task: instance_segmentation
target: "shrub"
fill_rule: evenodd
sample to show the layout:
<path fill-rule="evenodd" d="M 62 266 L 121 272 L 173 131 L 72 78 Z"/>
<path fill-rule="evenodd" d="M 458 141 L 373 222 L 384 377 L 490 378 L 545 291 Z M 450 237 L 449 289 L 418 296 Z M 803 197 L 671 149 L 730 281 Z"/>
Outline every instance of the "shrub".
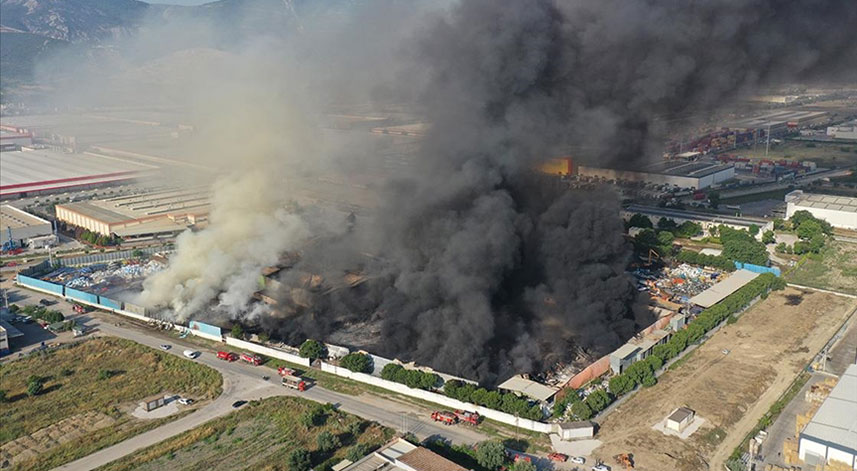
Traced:
<path fill-rule="evenodd" d="M 515 471 L 536 471 L 537 469 L 535 465 L 531 462 L 523 460 L 513 463 L 512 470 Z"/>
<path fill-rule="evenodd" d="M 339 438 L 328 431 L 322 431 L 317 437 L 317 445 L 319 450 L 326 453 L 334 450 L 340 446 L 340 442 Z"/>
<path fill-rule="evenodd" d="M 236 339 L 243 339 L 244 337 L 244 331 L 243 327 L 239 324 L 237 323 L 232 326 L 231 331 L 231 336 Z"/>
<path fill-rule="evenodd" d="M 27 394 L 32 397 L 40 394 L 43 390 L 43 383 L 44 379 L 40 377 L 36 376 L 30 376 L 28 379 Z"/>
<path fill-rule="evenodd" d="M 309 471 L 311 468 L 311 455 L 306 449 L 300 448 L 291 452 L 288 458 L 289 471 Z"/>
<path fill-rule="evenodd" d="M 415 370 L 406 370 L 401 365 L 393 363 L 389 363 L 382 369 L 381 378 L 407 385 L 408 387 L 429 390 L 434 389 L 444 384 L 442 380 L 437 374 Z"/>
<path fill-rule="evenodd" d="M 370 357 L 366 354 L 354 352 L 356 353 L 350 353 L 341 359 L 340 364 L 341 366 L 350 370 L 350 371 L 362 373 L 369 373 L 372 369 L 372 363 Z"/>
<path fill-rule="evenodd" d="M 762 240 L 762 242 L 766 244 L 772 244 L 776 242 L 775 232 L 768 230 L 763 233 Z"/>
<path fill-rule="evenodd" d="M 350 461 L 355 462 L 361 459 L 368 454 L 368 448 L 363 444 L 358 443 L 348 449 L 345 458 Z"/>
<path fill-rule="evenodd" d="M 730 259 L 726 257 L 703 254 L 689 250 L 682 250 L 675 258 L 678 262 L 712 267 L 725 271 L 734 271 L 735 267 L 734 262 Z"/>
<path fill-rule="evenodd" d="M 579 420 L 587 420 L 591 418 L 593 414 L 592 410 L 586 402 L 580 401 L 581 402 L 574 403 L 571 408 L 571 412 L 574 417 Z"/>

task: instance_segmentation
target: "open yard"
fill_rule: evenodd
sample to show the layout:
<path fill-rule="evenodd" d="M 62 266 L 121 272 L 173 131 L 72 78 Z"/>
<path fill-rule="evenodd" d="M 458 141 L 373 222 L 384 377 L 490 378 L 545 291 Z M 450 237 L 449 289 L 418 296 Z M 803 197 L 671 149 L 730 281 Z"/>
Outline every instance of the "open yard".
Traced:
<path fill-rule="evenodd" d="M 0 463 L 7 461 L 15 466 L 11 469 L 30 470 L 49 469 L 177 418 L 180 414 L 159 420 L 141 420 L 129 415 L 142 398 L 168 392 L 203 400 L 214 398 L 220 393 L 222 380 L 219 374 L 211 368 L 122 339 L 103 337 L 94 338 L 0 365 L 0 382 L 6 398 L 0 405 Z M 42 392 L 32 396 L 28 394 L 28 387 L 33 377 L 41 378 Z"/>
<path fill-rule="evenodd" d="M 657 385 L 642 390 L 608 416 L 602 425 L 599 436 L 603 443 L 593 454 L 616 468 L 612 457 L 620 453 L 633 453 L 638 471 L 659 470 L 695 471 L 703 469 L 723 469 L 722 465 L 771 405 L 789 386 L 796 376 L 835 332 L 857 304 L 854 300 L 830 294 L 786 288 L 775 292 L 742 315 L 736 323 L 727 325 L 701 346 L 682 364 L 663 375 Z M 679 406 L 686 406 L 706 421 L 702 427 L 685 440 L 656 431 L 651 428 Z"/>
<path fill-rule="evenodd" d="M 99 471 L 112 471 L 134 469 L 138 471 L 181 470 L 289 470 L 289 456 L 297 449 L 307 450 L 315 469 L 327 469 L 352 453 L 365 454 L 383 444 L 393 436 L 393 430 L 366 422 L 355 416 L 299 398 L 289 397 L 275 397 L 257 401 L 252 401 L 235 412 L 207 423 L 167 441 L 158 444 L 102 467 Z M 324 448 L 320 447 L 319 435 L 333 437 Z M 307 420 L 313 409 L 319 414 L 314 423 Z"/>
<path fill-rule="evenodd" d="M 804 260 L 801 265 L 790 271 L 785 276 L 788 282 L 807 286 L 828 289 L 857 295 L 857 244 L 838 241 L 833 241 L 822 252 L 821 257 L 815 256 Z"/>

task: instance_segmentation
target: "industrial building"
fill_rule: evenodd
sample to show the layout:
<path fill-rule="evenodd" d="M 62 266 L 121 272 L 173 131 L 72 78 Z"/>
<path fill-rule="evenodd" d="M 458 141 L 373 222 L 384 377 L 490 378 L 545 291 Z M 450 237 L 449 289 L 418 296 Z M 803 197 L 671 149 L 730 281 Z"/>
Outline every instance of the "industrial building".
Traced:
<path fill-rule="evenodd" d="M 735 165 L 711 162 L 676 160 L 664 160 L 647 165 L 637 170 L 622 170 L 581 166 L 577 166 L 577 173 L 582 176 L 603 178 L 609 180 L 616 180 L 639 181 L 654 184 L 668 184 L 683 188 L 691 188 L 698 189 L 707 188 L 735 177 Z"/>
<path fill-rule="evenodd" d="M 54 233 L 52 223 L 22 210 L 9 205 L 0 205 L 0 242 L 4 247 L 15 248 L 27 247 L 34 248 L 41 248 L 47 245 L 56 244 L 57 239 Z"/>
<path fill-rule="evenodd" d="M 355 462 L 344 462 L 332 467 L 340 471 L 466 471 L 466 469 L 426 448 L 414 445 L 401 438 L 396 438 L 367 456 Z"/>
<path fill-rule="evenodd" d="M 0 126 L 0 151 L 20 150 L 23 147 L 28 147 L 33 145 L 33 137 L 31 133 L 25 132 L 18 132 L 15 128 L 11 128 L 6 126 Z"/>
<path fill-rule="evenodd" d="M 787 204 L 786 217 L 791 218 L 795 212 L 802 210 L 809 211 L 814 217 L 825 220 L 834 227 L 846 229 L 857 230 L 857 198 L 849 197 L 806 193 L 801 190 L 796 190 L 785 195 L 785 200 Z"/>
<path fill-rule="evenodd" d="M 88 153 L 78 154 L 71 154 L 48 149 L 25 149 L 0 152 L 0 198 L 4 199 L 31 196 L 41 194 L 95 187 L 150 175 L 156 170 L 156 166 Z"/>
<path fill-rule="evenodd" d="M 841 465 L 838 469 L 857 469 L 857 364 L 849 366 L 829 395 L 819 408 L 811 420 L 799 435 L 799 458 L 809 464 L 832 468 L 837 464 Z"/>
<path fill-rule="evenodd" d="M 690 299 L 691 303 L 704 308 L 708 308 L 716 304 L 741 288 L 760 275 L 760 274 L 745 269 L 741 269 L 736 271 L 723 280 L 717 283 L 708 289 Z"/>
<path fill-rule="evenodd" d="M 185 189 L 168 188 L 156 190 L 141 194 L 120 196 L 97 200 L 74 202 L 56 205 L 56 213 L 57 219 L 70 225 L 83 228 L 95 233 L 107 236 L 114 235 L 121 237 L 125 240 L 174 236 L 190 227 L 196 227 L 207 222 L 209 210 L 209 192 L 207 188 L 200 187 Z"/>
<path fill-rule="evenodd" d="M 627 367 L 636 362 L 644 359 L 651 355 L 655 346 L 668 342 L 672 335 L 672 331 L 657 329 L 649 333 L 637 336 L 610 354 L 609 357 L 610 368 L 614 374 L 621 374 Z"/>
<path fill-rule="evenodd" d="M 857 121 L 852 121 L 851 123 L 837 126 L 828 127 L 826 131 L 826 135 L 834 139 L 837 139 L 853 141 L 857 141 Z"/>
<path fill-rule="evenodd" d="M 676 409 L 667 417 L 665 426 L 669 429 L 680 433 L 686 429 L 689 424 L 693 421 L 695 414 L 694 410 L 684 407 L 680 407 Z"/>
<path fill-rule="evenodd" d="M 698 212 L 638 205 L 630 205 L 621 212 L 621 217 L 626 220 L 635 214 L 648 216 L 655 225 L 662 218 L 672 219 L 679 224 L 688 221 L 700 224 L 705 232 L 713 226 L 723 225 L 738 230 L 748 230 L 752 225 L 761 228 L 756 237 L 760 240 L 763 233 L 768 230 L 773 230 L 773 223 L 765 219 L 748 217 L 740 217 Z"/>

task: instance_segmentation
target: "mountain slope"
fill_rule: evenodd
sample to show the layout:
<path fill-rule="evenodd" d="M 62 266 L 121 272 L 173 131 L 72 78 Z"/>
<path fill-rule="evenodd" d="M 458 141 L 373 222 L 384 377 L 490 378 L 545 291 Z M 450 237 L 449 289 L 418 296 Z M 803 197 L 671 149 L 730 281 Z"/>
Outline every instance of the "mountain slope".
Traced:
<path fill-rule="evenodd" d="M 150 8 L 149 4 L 135 0 L 1 0 L 0 5 L 0 15 L 3 27 L 10 28 L 55 39 L 72 42 L 114 38 L 124 35 L 135 28 Z"/>

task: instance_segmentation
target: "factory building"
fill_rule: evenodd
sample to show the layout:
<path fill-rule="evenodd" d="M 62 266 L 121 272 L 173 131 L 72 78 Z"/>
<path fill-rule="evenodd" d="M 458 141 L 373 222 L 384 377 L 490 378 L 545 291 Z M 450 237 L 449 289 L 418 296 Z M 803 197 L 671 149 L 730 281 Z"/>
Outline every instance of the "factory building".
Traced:
<path fill-rule="evenodd" d="M 206 188 L 193 188 L 189 189 L 165 189 L 134 195 L 119 196 L 105 199 L 69 203 L 56 205 L 57 219 L 67 224 L 86 229 L 94 233 L 106 236 L 115 235 L 127 240 L 174 236 L 190 227 L 206 223 L 209 211 L 209 194 Z"/>
<path fill-rule="evenodd" d="M 414 445 L 401 438 L 396 438 L 372 453 L 353 463 L 347 460 L 335 465 L 332 469 L 340 471 L 466 471 L 466 469 L 426 448 Z"/>
<path fill-rule="evenodd" d="M 728 123 L 726 127 L 753 131 L 757 130 L 767 132 L 769 129 L 771 136 L 782 135 L 804 128 L 824 123 L 828 121 L 828 116 L 827 112 L 819 111 L 804 111 L 782 110 Z"/>
<path fill-rule="evenodd" d="M 806 463 L 827 469 L 857 469 L 857 365 L 851 365 L 840 378 L 837 384 L 806 426 L 799 434 L 799 458 Z"/>
<path fill-rule="evenodd" d="M 826 131 L 827 136 L 836 139 L 855 141 L 857 141 L 857 120 L 847 125 L 843 125 L 828 127 Z"/>
<path fill-rule="evenodd" d="M 28 147 L 33 145 L 33 137 L 31 133 L 25 132 L 20 132 L 15 128 L 4 126 L 0 126 L 0 151 L 20 150 L 23 147 Z"/>
<path fill-rule="evenodd" d="M 754 225 L 760 228 L 756 238 L 760 240 L 763 233 L 768 230 L 773 230 L 773 222 L 759 218 L 729 216 L 709 213 L 701 213 L 674 209 L 635 205 L 630 205 L 621 212 L 621 217 L 626 220 L 635 214 L 639 214 L 649 217 L 656 226 L 661 218 L 673 219 L 678 225 L 688 221 L 700 224 L 705 232 L 713 226 L 723 225 L 738 230 L 747 230 Z"/>
<path fill-rule="evenodd" d="M 786 217 L 791 218 L 796 211 L 805 210 L 810 212 L 814 217 L 825 220 L 834 227 L 848 229 L 857 230 L 857 198 L 838 196 L 806 193 L 801 190 L 796 190 L 785 195 L 785 200 L 787 204 Z"/>
<path fill-rule="evenodd" d="M 31 149 L 25 148 L 21 150 L 0 150 L 0 198 L 4 199 L 15 198 L 87 188 L 98 187 L 149 175 L 156 170 L 156 166 L 86 153 L 82 154 L 71 154 L 48 149 Z"/>
<path fill-rule="evenodd" d="M 603 178 L 609 180 L 616 180 L 639 181 L 654 184 L 667 184 L 683 188 L 701 189 L 710 187 L 735 177 L 735 165 L 710 162 L 677 160 L 666 160 L 650 164 L 638 170 L 623 170 L 578 166 L 578 174 L 582 176 Z"/>
<path fill-rule="evenodd" d="M 706 290 L 691 298 L 690 302 L 695 305 L 705 308 L 713 306 L 747 284 L 760 275 L 759 274 L 745 269 L 741 269 L 736 271 L 725 279 L 717 283 Z"/>
<path fill-rule="evenodd" d="M 57 243 L 51 222 L 9 205 L 1 205 L 0 210 L 0 240 L 4 247 L 17 248 L 25 247 L 38 248 Z"/>

